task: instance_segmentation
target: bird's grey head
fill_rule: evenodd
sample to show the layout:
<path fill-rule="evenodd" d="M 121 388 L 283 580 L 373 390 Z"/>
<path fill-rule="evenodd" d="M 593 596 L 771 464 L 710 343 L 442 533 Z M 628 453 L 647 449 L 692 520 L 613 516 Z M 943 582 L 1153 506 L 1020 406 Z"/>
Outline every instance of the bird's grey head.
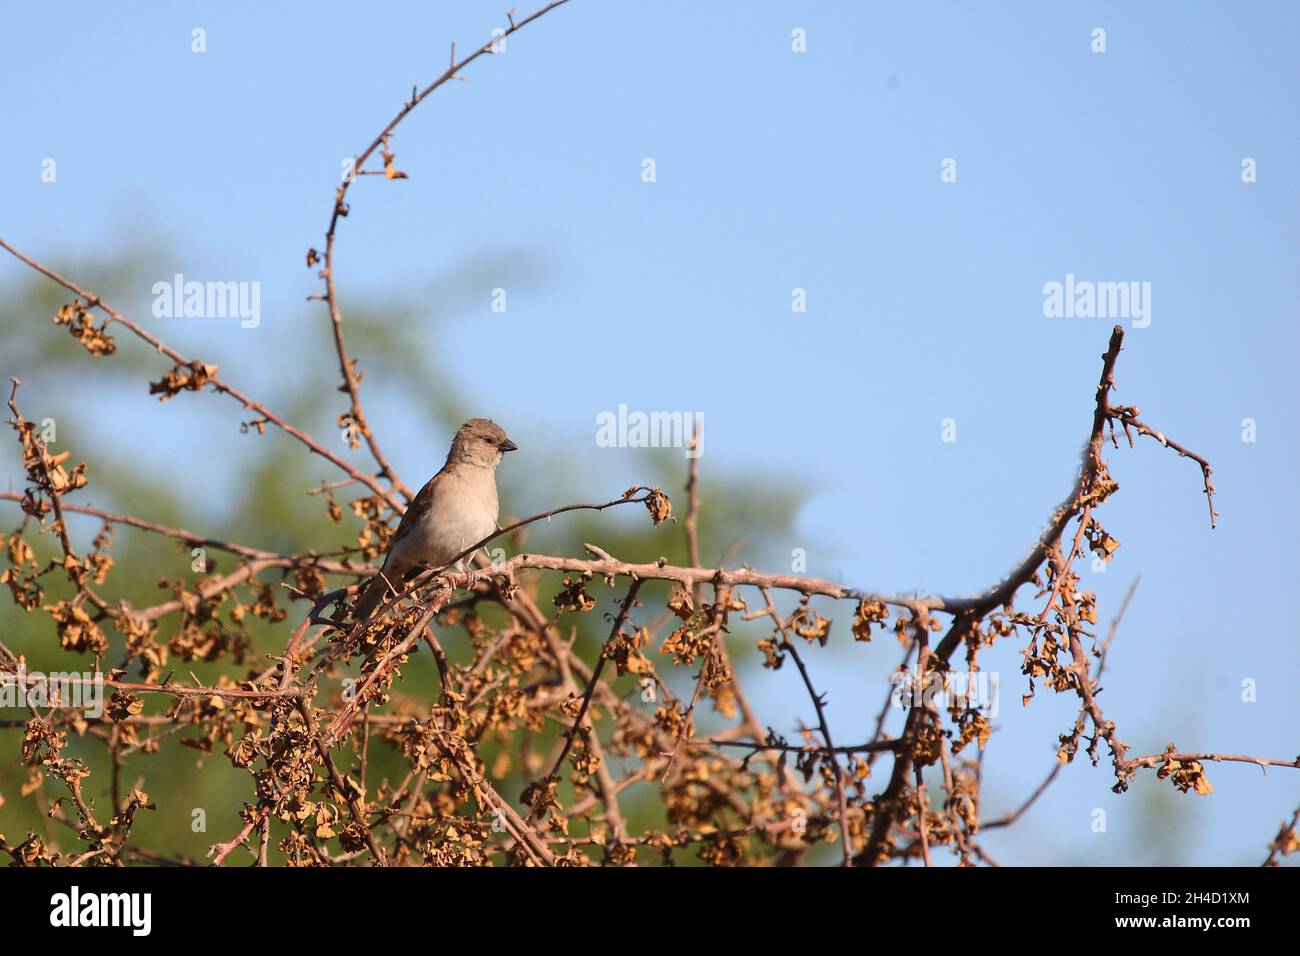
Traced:
<path fill-rule="evenodd" d="M 500 463 L 503 453 L 518 449 L 501 427 L 489 419 L 473 418 L 464 423 L 458 431 L 452 443 L 448 458 L 448 463 L 458 463 L 493 468 Z"/>

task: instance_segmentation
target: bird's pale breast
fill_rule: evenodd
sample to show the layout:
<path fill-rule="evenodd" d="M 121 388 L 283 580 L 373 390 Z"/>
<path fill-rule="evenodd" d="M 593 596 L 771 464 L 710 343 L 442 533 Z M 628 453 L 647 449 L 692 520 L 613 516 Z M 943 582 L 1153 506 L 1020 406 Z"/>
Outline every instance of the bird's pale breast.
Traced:
<path fill-rule="evenodd" d="M 441 478 L 427 514 L 394 546 L 386 566 L 391 570 L 404 570 L 418 564 L 437 565 L 444 563 L 495 531 L 498 515 L 498 501 L 494 477 L 489 469 L 462 468 L 452 470 Z"/>

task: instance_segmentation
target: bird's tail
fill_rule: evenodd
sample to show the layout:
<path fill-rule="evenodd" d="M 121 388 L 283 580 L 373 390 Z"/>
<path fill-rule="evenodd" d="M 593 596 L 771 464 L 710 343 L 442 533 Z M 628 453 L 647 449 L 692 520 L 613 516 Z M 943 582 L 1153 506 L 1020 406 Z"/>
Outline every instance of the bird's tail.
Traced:
<path fill-rule="evenodd" d="M 380 604 L 384 596 L 389 590 L 388 580 L 382 571 L 371 578 L 358 600 L 354 614 L 354 620 L 359 623 L 368 620 Z"/>

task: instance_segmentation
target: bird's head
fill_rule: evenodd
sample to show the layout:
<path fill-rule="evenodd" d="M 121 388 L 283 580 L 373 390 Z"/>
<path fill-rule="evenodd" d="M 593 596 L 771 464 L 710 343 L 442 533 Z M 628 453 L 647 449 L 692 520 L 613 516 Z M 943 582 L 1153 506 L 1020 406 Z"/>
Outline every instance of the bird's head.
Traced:
<path fill-rule="evenodd" d="M 499 425 L 489 419 L 473 418 L 464 423 L 458 431 L 452 443 L 448 458 L 448 463 L 460 463 L 492 468 L 499 464 L 505 452 L 516 450 L 517 446 Z"/>

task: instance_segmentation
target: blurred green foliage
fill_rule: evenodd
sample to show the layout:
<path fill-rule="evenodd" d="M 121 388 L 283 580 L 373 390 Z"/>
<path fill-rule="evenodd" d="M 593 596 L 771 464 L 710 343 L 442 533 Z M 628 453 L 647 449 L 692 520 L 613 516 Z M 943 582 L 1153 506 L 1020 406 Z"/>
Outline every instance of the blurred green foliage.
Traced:
<path fill-rule="evenodd" d="M 183 394 L 160 407 L 146 386 L 169 368 L 166 360 L 116 326 L 118 352 L 110 358 L 93 358 L 49 318 L 71 295 L 39 275 L 9 271 L 0 298 L 1 373 L 24 379 L 18 402 L 28 420 L 56 419 L 59 434 L 53 449 L 87 461 L 90 484 L 67 500 L 279 552 L 327 551 L 352 544 L 361 524 L 345 506 L 352 487 L 336 491 L 344 516 L 340 525 L 328 520 L 324 497 L 306 493 L 321 482 L 325 464 L 276 428 L 241 435 L 237 425 L 248 413 L 224 396 Z M 203 860 L 210 844 L 230 839 L 240 829 L 239 809 L 253 800 L 250 776 L 217 751 L 206 755 L 181 743 L 194 729 L 162 738 L 157 753 L 132 753 L 122 763 L 121 786 L 145 789 L 158 808 L 138 814 L 130 841 L 169 858 Z M 444 448 L 453 430 L 472 411 L 456 397 L 433 349 L 416 347 L 438 323 L 453 322 L 487 261 L 469 260 L 418 305 L 388 302 L 368 307 L 344 303 L 349 348 L 364 370 L 422 410 L 425 448 Z M 291 324 L 292 367 L 216 343 L 223 375 L 319 439 L 337 432 L 336 418 L 346 407 L 324 305 L 311 302 Z M 700 484 L 704 500 L 700 529 L 704 563 L 754 561 L 790 538 L 799 497 L 793 488 L 751 476 L 728 481 L 704 468 Z M 528 529 L 527 550 L 582 556 L 587 540 L 625 560 L 688 563 L 681 522 L 654 529 L 639 505 L 599 513 L 577 512 Z M 115 567 L 100 594 L 142 608 L 169 598 L 158 579 L 198 581 L 187 546 L 150 533 L 119 526 L 112 551 Z M 10 725 L 0 732 L 0 831 L 14 844 L 34 830 L 65 853 L 79 846 L 72 829 L 41 811 L 64 795 L 57 779 L 27 797 L 19 794 L 27 774 L 19 759 L 23 710 L 0 711 Z M 53 265 L 173 345 L 170 329 L 151 317 L 138 290 L 151 286 L 149 245 L 104 262 Z M 525 500 L 539 509 L 571 502 L 580 476 L 564 449 L 524 441 L 527 469 L 502 469 L 503 521 L 521 515 L 510 503 Z M 62 651 L 48 616 L 20 611 L 5 594 L 0 600 L 0 636 L 35 671 L 88 671 L 92 660 Z M 226 659 L 212 663 L 169 660 L 177 679 L 246 678 L 281 650 L 307 605 L 282 589 L 279 601 L 290 617 L 275 626 L 251 617 L 245 621 L 254 652 L 242 670 Z M 624 591 L 593 582 L 596 610 L 562 617 L 557 625 L 592 663 Z M 109 760 L 103 742 L 87 737 L 72 741 L 66 755 L 82 758 L 92 771 L 85 789 L 102 820 L 110 815 Z M 664 487 L 684 516 L 686 461 L 680 451 L 641 451 L 647 472 L 636 480 Z M 167 446 L 203 449 L 161 472 L 141 465 L 129 449 L 138 429 L 154 429 L 149 439 Z M 404 669 L 393 695 L 431 703 L 438 690 L 429 654 L 418 652 Z M 625 809 L 632 832 L 663 823 L 662 810 L 651 783 L 629 789 Z M 378 742 L 370 748 L 366 786 L 402 779 L 408 765 Z M 11 490 L 21 490 L 24 479 L 17 441 L 0 441 L 0 466 Z M 633 619 L 644 626 L 658 618 L 669 589 L 651 582 Z M 368 382 L 361 390 L 372 426 L 391 455 L 386 419 Z M 84 552 L 101 523 L 94 517 L 72 516 L 73 543 Z M 469 658 L 469 640 L 459 627 L 441 637 L 454 662 Z M 548 613 L 562 576 L 532 572 L 539 580 L 538 604 Z M 735 642 L 733 654 L 740 676 L 760 659 L 751 642 Z M 45 576 L 46 603 L 71 595 L 69 584 L 56 571 Z M 58 554 L 52 535 L 28 534 L 42 563 Z M 517 770 L 496 786 L 513 801 L 528 782 Z M 662 668 L 677 692 L 689 696 L 694 674 Z M 23 520 L 16 503 L 0 502 L 6 532 Z M 122 662 L 121 636 L 105 626 L 112 645 L 105 666 Z M 487 740 L 479 753 L 490 768 L 498 751 L 516 746 Z M 171 698 L 151 693 L 144 714 L 163 714 Z M 218 575 L 234 568 L 233 556 L 210 551 Z M 176 615 L 163 620 L 157 639 L 163 644 L 176 628 Z M 630 675 L 614 684 L 620 694 L 639 690 Z M 339 759 L 341 771 L 357 773 L 355 754 Z M 194 832 L 194 810 L 206 813 L 206 832 Z M 488 625 L 500 624 L 502 613 L 497 608 L 483 612 Z M 416 488 L 429 476 L 407 474 L 406 481 Z M 677 860 L 692 863 L 691 851 L 682 850 Z M 279 581 L 275 571 L 261 574 L 262 581 Z M 444 303 L 436 315 L 422 303 Z M 240 850 L 228 862 L 248 862 Z M 283 833 L 275 824 L 272 848 Z"/>

